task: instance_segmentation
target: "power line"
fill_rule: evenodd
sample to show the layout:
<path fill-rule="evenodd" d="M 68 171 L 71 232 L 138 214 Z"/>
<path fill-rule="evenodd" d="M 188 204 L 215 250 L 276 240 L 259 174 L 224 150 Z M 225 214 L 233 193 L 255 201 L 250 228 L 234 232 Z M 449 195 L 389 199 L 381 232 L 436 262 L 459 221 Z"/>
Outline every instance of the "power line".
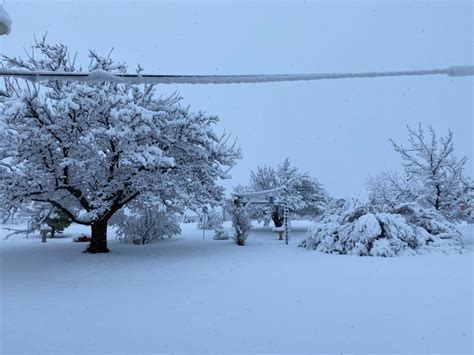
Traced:
<path fill-rule="evenodd" d="M 463 66 L 453 66 L 441 69 L 395 71 L 344 73 L 289 74 L 238 75 L 177 75 L 112 73 L 102 70 L 97 70 L 90 72 L 70 72 L 48 71 L 34 71 L 0 68 L 0 77 L 8 77 L 24 79 L 34 82 L 39 82 L 52 80 L 63 81 L 102 82 L 102 81 L 132 84 L 227 84 L 258 83 L 300 81 L 346 79 L 410 76 L 445 75 L 452 77 L 457 77 L 474 76 L 474 65 L 465 65 Z"/>

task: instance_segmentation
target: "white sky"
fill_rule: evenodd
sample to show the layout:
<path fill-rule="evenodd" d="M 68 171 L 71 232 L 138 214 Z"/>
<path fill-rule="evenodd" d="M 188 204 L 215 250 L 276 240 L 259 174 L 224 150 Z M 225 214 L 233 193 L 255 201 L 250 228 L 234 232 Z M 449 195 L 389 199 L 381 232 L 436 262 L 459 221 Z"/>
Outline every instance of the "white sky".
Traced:
<path fill-rule="evenodd" d="M 78 61 L 87 65 L 87 49 L 95 49 L 105 55 L 114 46 L 114 59 L 128 63 L 132 72 L 139 62 L 148 73 L 177 74 L 243 74 L 344 72 L 443 68 L 453 65 L 473 64 L 473 1 L 450 1 L 440 2 L 403 1 L 311 2 L 307 1 L 275 2 L 254 1 L 236 2 L 46 1 L 8 1 L 2 2 L 13 21 L 11 35 L 0 37 L 0 52 L 9 56 L 19 56 L 33 41 L 33 34 L 40 38 L 47 30 L 49 41 L 62 41 L 78 54 Z M 205 86 L 161 86 L 164 94 L 178 90 L 194 110 L 203 110 L 222 118 L 218 130 L 225 130 L 237 138 L 243 152 L 243 159 L 232 171 L 233 179 L 224 184 L 228 187 L 248 181 L 249 172 L 259 164 L 276 165 L 288 155 L 296 166 L 318 178 L 332 195 L 341 196 L 365 196 L 365 178 L 386 169 L 399 170 L 401 161 L 388 142 L 389 137 L 402 142 L 407 138 L 406 125 L 430 124 L 442 135 L 450 128 L 454 131 L 457 154 L 469 157 L 469 172 L 472 177 L 473 143 L 473 79 L 432 76 L 307 82 Z"/>

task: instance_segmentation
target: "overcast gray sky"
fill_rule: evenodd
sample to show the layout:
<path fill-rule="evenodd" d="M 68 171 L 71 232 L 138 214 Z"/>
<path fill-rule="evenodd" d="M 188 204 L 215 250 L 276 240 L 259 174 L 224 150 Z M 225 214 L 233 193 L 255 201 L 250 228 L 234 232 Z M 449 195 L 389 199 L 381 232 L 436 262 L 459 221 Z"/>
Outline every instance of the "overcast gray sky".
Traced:
<path fill-rule="evenodd" d="M 0 37 L 2 53 L 11 56 L 21 55 L 33 40 L 33 35 L 41 36 L 47 31 L 49 40 L 62 42 L 78 53 L 78 61 L 87 65 L 87 49 L 94 49 L 105 54 L 114 46 L 113 58 L 128 63 L 132 71 L 139 62 L 150 73 L 175 74 L 243 74 L 343 72 L 442 68 L 447 66 L 473 63 L 473 1 L 370 1 L 330 2 L 293 1 L 289 2 L 249 1 L 245 2 L 79 1 L 20 1 L 8 0 L 3 2 L 13 21 L 11 35 Z M 206 111 L 222 118 L 218 129 L 227 131 L 237 138 L 243 152 L 243 160 L 232 170 L 233 179 L 224 184 L 228 187 L 248 181 L 249 172 L 259 164 L 276 165 L 288 155 L 296 166 L 318 178 L 334 196 L 365 196 L 365 178 L 387 169 L 400 170 L 401 161 L 389 145 L 388 137 L 404 143 L 407 135 L 405 125 L 430 124 L 441 134 L 446 134 L 448 129 L 454 130 L 457 154 L 469 157 L 468 169 L 472 177 L 473 143 L 473 79 L 431 76 L 306 82 L 188 86 L 184 85 L 163 86 L 159 89 L 165 94 L 178 90 L 193 109 Z"/>

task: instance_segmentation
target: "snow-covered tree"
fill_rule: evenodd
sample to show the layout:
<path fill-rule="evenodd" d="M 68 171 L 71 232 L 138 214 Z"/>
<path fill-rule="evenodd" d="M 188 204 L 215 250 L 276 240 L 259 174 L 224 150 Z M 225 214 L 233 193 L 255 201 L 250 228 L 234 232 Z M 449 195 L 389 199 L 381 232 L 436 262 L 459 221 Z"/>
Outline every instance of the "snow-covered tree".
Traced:
<path fill-rule="evenodd" d="M 137 86 L 104 81 L 95 83 L 50 81 L 36 84 L 7 80 L 0 96 L 0 200 L 3 208 L 10 209 L 32 202 L 46 203 L 64 212 L 73 222 L 90 226 L 92 241 L 86 251 L 92 253 L 107 252 L 107 223 L 116 212 L 132 201 L 143 198 L 150 199 L 171 208 L 196 208 L 206 204 L 215 205 L 221 198 L 223 189 L 215 184 L 218 179 L 227 177 L 226 173 L 240 155 L 239 150 L 228 142 L 228 136 L 218 136 L 213 129 L 219 118 L 200 112 L 195 113 L 180 104 L 181 98 L 177 95 L 166 97 L 157 96 L 155 87 L 149 85 Z M 43 39 L 32 46 L 32 53 L 25 59 L 4 57 L 4 65 L 12 69 L 46 70 L 70 72 L 80 70 L 64 44 L 50 45 Z M 91 51 L 88 69 L 100 78 L 106 79 L 108 72 L 126 73 L 126 65 L 114 62 L 109 56 L 103 57 Z"/>
<path fill-rule="evenodd" d="M 472 220 L 472 213 L 474 202 L 473 195 L 474 185 L 469 177 L 464 174 L 466 159 L 465 157 L 459 160 L 454 156 L 453 141 L 453 133 L 449 132 L 447 136 L 438 139 L 433 129 L 429 127 L 429 133 L 427 138 L 421 124 L 416 131 L 408 126 L 409 134 L 409 147 L 404 147 L 391 140 L 393 147 L 401 156 L 403 160 L 404 173 L 403 177 L 396 173 L 389 171 L 368 179 L 367 183 L 370 201 L 373 207 L 379 211 L 387 211 L 402 203 L 416 202 L 426 207 L 431 207 L 438 211 L 450 220 Z"/>
<path fill-rule="evenodd" d="M 281 199 L 286 199 L 289 210 L 293 216 L 297 216 L 301 218 L 308 217 L 315 217 L 323 212 L 329 199 L 328 195 L 321 184 L 315 179 L 310 177 L 308 173 L 300 172 L 298 168 L 292 166 L 290 161 L 287 157 L 284 161 L 275 168 L 268 166 L 258 166 L 256 170 L 251 172 L 250 177 L 250 182 L 248 187 L 236 189 L 236 192 L 255 191 L 271 190 L 282 186 L 286 186 L 286 191 L 282 194 Z M 271 221 L 273 206 L 251 205 L 247 207 L 249 213 L 252 218 L 262 221 L 267 224 Z"/>
<path fill-rule="evenodd" d="M 470 223 L 474 223 L 474 181 L 470 177 L 464 176 L 461 180 L 461 186 L 454 197 L 458 204 L 457 210 L 452 211 L 451 217 L 455 220 L 462 220 L 466 221 Z"/>
<path fill-rule="evenodd" d="M 380 211 L 385 211 L 393 209 L 396 206 L 403 203 L 416 201 L 417 197 L 416 191 L 418 184 L 413 181 L 409 181 L 393 171 L 387 171 L 375 176 L 370 176 L 367 181 L 367 187 L 369 191 L 369 199 L 373 207 Z"/>
<path fill-rule="evenodd" d="M 409 183 L 417 185 L 416 193 L 418 201 L 424 205 L 431 206 L 449 219 L 455 219 L 460 207 L 460 198 L 463 194 L 462 191 L 464 187 L 463 180 L 464 169 L 467 158 L 457 159 L 454 154 L 454 137 L 451 131 L 444 137 L 438 138 L 432 127 L 429 127 L 427 136 L 420 122 L 417 129 L 408 128 L 409 135 L 408 138 L 409 146 L 405 147 L 396 143 L 393 139 L 390 140 L 396 152 L 400 154 L 403 160 L 403 164 Z"/>
<path fill-rule="evenodd" d="M 250 179 L 249 188 L 254 191 L 270 190 L 277 188 L 281 186 L 281 182 L 278 177 L 276 170 L 273 167 L 264 165 L 263 167 L 257 166 L 256 171 L 251 171 L 250 175 Z"/>

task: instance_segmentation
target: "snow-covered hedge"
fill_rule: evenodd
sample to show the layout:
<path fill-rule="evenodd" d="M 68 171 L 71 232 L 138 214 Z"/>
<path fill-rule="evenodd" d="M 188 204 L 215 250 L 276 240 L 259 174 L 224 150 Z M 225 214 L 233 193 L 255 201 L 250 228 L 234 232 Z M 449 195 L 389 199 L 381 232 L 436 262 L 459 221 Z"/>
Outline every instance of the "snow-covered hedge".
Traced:
<path fill-rule="evenodd" d="M 425 209 L 416 204 L 406 204 L 400 205 L 388 213 L 378 213 L 373 211 L 369 205 L 360 203 L 349 202 L 325 215 L 318 221 L 314 223 L 308 232 L 308 237 L 298 246 L 327 253 L 347 254 L 363 256 L 374 256 L 389 257 L 399 255 L 406 255 L 423 254 L 431 252 L 454 253 L 459 253 L 463 251 L 462 235 L 457 230 L 455 226 L 434 210 Z"/>

